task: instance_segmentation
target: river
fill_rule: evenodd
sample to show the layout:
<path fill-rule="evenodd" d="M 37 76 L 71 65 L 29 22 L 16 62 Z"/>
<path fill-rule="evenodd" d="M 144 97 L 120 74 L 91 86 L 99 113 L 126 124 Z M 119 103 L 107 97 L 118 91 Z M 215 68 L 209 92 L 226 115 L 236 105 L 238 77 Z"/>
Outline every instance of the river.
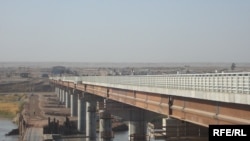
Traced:
<path fill-rule="evenodd" d="M 12 129 L 16 129 L 17 127 L 17 125 L 15 124 L 9 119 L 0 118 L 0 141 L 18 141 L 18 137 L 19 137 L 18 135 L 12 136 L 5 136 L 5 134 L 6 134 L 12 130 Z"/>
<path fill-rule="evenodd" d="M 128 131 L 123 131 L 121 132 L 115 132 L 115 135 L 114 136 L 113 141 L 128 141 Z M 89 141 L 88 139 L 82 138 L 72 138 L 70 139 L 62 139 L 57 141 Z M 164 141 L 166 140 L 160 139 L 150 139 L 150 141 Z M 98 136 L 96 140 L 96 141 L 100 141 L 98 138 Z M 97 136 L 99 135 L 97 132 Z"/>

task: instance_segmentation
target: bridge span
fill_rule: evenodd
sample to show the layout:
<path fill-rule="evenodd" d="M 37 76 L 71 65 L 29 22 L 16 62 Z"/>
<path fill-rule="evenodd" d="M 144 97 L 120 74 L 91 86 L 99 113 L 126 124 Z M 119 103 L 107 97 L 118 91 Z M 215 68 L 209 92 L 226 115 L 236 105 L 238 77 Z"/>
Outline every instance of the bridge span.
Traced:
<path fill-rule="evenodd" d="M 149 75 L 143 76 L 139 75 L 123 76 L 94 76 L 72 77 L 51 77 L 51 83 L 55 86 L 55 90 L 61 102 L 65 102 L 67 108 L 71 108 L 71 116 L 77 116 L 76 109 L 78 108 L 78 119 L 79 130 L 83 130 L 90 135 L 90 130 L 95 130 L 90 128 L 87 122 L 91 119 L 91 115 L 85 114 L 81 117 L 82 113 L 87 113 L 94 105 L 91 99 L 101 98 L 138 108 L 137 112 L 133 112 L 135 121 L 146 120 L 145 118 L 139 118 L 138 114 L 140 110 L 150 111 L 153 113 L 164 115 L 170 119 L 177 119 L 200 126 L 207 127 L 212 124 L 250 124 L 250 72 L 242 72 L 238 73 L 220 73 L 198 74 L 180 74 L 158 75 Z M 135 136 L 138 134 L 145 134 L 144 131 L 140 131 L 136 129 L 139 125 L 135 123 L 131 125 L 130 136 Z M 83 106 L 81 99 L 87 102 L 87 105 Z M 111 136 L 111 133 L 105 132 L 107 135 Z M 78 99 L 78 106 L 76 104 L 76 99 Z M 78 94 L 78 98 L 74 96 Z"/>

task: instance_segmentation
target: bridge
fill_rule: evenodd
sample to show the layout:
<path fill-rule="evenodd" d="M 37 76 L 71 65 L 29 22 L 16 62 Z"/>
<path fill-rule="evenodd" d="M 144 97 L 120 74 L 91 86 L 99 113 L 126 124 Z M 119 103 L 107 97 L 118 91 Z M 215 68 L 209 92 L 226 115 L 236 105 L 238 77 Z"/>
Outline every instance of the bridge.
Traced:
<path fill-rule="evenodd" d="M 66 107 L 71 108 L 71 116 L 78 116 L 78 130 L 85 132 L 87 136 L 95 138 L 95 128 L 93 128 L 96 110 L 96 101 L 104 101 L 104 109 L 100 117 L 105 124 L 100 128 L 103 139 L 108 141 L 112 136 L 112 132 L 108 127 L 111 123 L 105 121 L 109 121 L 109 117 L 108 108 L 113 109 L 123 107 L 125 110 L 117 110 L 115 114 L 127 113 L 123 116 L 129 120 L 129 138 L 132 140 L 144 140 L 147 135 L 144 123 L 157 114 L 168 117 L 164 120 L 164 129 L 170 132 L 170 125 L 179 125 L 185 123 L 185 132 L 189 128 L 195 128 L 197 124 L 202 130 L 212 124 L 250 124 L 250 72 L 240 72 L 238 73 L 217 73 L 195 74 L 179 74 L 157 75 L 147 75 L 143 76 L 139 75 L 123 76 L 93 76 L 71 77 L 51 77 L 50 79 L 61 102 L 65 103 Z M 184 132 L 179 132 L 178 136 Z M 175 130 L 180 127 L 176 127 Z"/>

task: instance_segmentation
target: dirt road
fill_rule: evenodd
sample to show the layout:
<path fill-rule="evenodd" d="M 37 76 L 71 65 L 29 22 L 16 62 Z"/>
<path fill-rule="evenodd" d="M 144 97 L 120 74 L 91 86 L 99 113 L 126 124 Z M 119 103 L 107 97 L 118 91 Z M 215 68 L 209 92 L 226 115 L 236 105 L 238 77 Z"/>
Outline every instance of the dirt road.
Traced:
<path fill-rule="evenodd" d="M 71 118 L 70 115 L 70 109 L 65 107 L 61 102 L 60 104 L 58 97 L 52 92 L 50 93 L 38 93 L 30 94 L 29 99 L 29 101 L 27 105 L 25 105 L 25 110 L 24 108 L 25 113 L 28 123 L 29 126 L 36 127 L 42 127 L 48 124 L 48 116 L 51 119 L 55 118 L 55 119 L 59 120 L 60 125 L 61 123 L 62 125 L 65 120 L 66 115 L 67 116 L 71 119 L 69 120 L 76 120 L 76 118 Z"/>
<path fill-rule="evenodd" d="M 40 128 L 31 127 L 26 129 L 26 133 L 23 139 L 23 141 L 43 141 L 43 130 L 44 129 Z"/>
<path fill-rule="evenodd" d="M 27 127 L 26 132 L 24 137 L 24 141 L 40 141 L 42 136 L 43 136 L 43 127 L 47 126 L 48 124 L 48 118 L 58 120 L 60 125 L 62 125 L 65 121 L 65 116 L 69 116 L 70 115 L 70 110 L 69 108 L 65 108 L 65 106 L 59 102 L 59 100 L 54 93 L 50 92 L 52 93 L 33 93 L 29 95 L 29 101 L 24 107 L 24 111 L 25 119 L 27 119 Z M 68 117 L 72 120 L 76 120 L 76 118 L 72 118 Z"/>

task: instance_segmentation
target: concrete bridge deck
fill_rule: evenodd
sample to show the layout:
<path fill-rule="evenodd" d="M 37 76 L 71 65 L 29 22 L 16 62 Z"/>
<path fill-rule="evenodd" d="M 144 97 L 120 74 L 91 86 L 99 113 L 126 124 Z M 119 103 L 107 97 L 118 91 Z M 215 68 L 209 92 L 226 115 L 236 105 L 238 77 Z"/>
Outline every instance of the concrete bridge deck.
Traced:
<path fill-rule="evenodd" d="M 250 105 L 250 72 L 242 72 L 240 73 L 218 73 L 196 74 L 182 74 L 160 75 L 150 75 L 142 76 L 138 75 L 124 76 L 97 76 L 75 77 L 53 77 L 52 80 L 58 80 L 76 83 L 78 83 L 108 87 L 139 91 L 178 96 L 191 98 L 195 98 L 207 100 L 226 102 Z"/>
<path fill-rule="evenodd" d="M 97 76 L 75 77 L 52 77 L 51 79 L 54 84 L 79 90 L 103 97 L 105 97 L 117 101 L 162 114 L 167 115 L 181 119 L 186 120 L 206 126 L 210 124 L 217 124 L 230 123 L 234 124 L 241 123 L 250 123 L 250 72 L 243 72 L 239 73 L 223 73 L 201 74 L 184 74 L 141 76 Z M 235 113 L 239 113 L 236 116 Z"/>

